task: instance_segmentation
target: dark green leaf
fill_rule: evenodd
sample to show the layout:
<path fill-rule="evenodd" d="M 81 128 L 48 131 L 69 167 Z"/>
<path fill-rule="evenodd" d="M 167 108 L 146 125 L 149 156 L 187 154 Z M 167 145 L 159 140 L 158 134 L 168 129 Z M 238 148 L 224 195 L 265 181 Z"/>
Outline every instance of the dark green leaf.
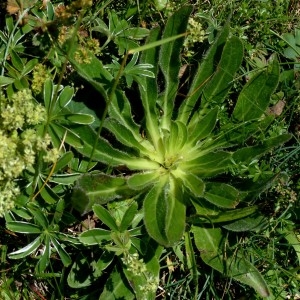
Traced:
<path fill-rule="evenodd" d="M 49 235 L 46 235 L 45 238 L 44 243 L 44 247 L 42 250 L 41 256 L 35 268 L 36 272 L 39 273 L 43 273 L 50 262 L 50 256 L 51 252 L 50 241 Z"/>
<path fill-rule="evenodd" d="M 38 226 L 27 222 L 19 221 L 9 221 L 11 222 L 7 222 L 6 225 L 7 229 L 8 229 L 14 232 L 29 234 L 39 234 L 42 232 L 41 227 Z"/>
<path fill-rule="evenodd" d="M 184 38 L 180 38 L 171 42 L 163 44 L 160 49 L 159 61 L 161 69 L 165 79 L 165 88 L 163 98 L 161 105 L 164 112 L 162 119 L 162 128 L 169 130 L 170 128 L 170 124 L 175 97 L 177 93 L 179 81 L 179 77 L 178 76 L 181 64 L 180 63 L 180 51 L 184 41 Z M 186 32 L 188 20 L 192 10 L 192 6 L 183 6 L 168 19 L 162 38 L 163 39 L 167 38 Z"/>
<path fill-rule="evenodd" d="M 76 185 L 73 190 L 72 201 L 73 207 L 77 210 L 82 214 L 89 212 L 94 204 L 104 204 L 115 199 L 123 199 L 135 193 L 127 185 L 126 178 L 110 176 L 105 174 L 85 174 L 78 180 Z"/>
<path fill-rule="evenodd" d="M 80 242 L 87 245 L 93 245 L 102 244 L 103 242 L 111 240 L 111 233 L 110 231 L 98 228 L 94 229 L 92 229 L 85 231 L 84 232 L 80 234 L 79 239 Z"/>
<path fill-rule="evenodd" d="M 264 114 L 269 104 L 271 95 L 275 90 L 278 83 L 280 70 L 278 61 L 276 59 L 272 62 L 271 62 L 267 68 L 250 79 L 249 82 L 245 85 L 238 98 L 238 100 L 233 112 L 233 119 L 242 122 L 258 118 Z"/>
<path fill-rule="evenodd" d="M 215 71 L 215 67 L 218 63 L 220 59 L 222 52 L 224 46 L 229 34 L 229 23 L 227 23 L 219 33 L 214 43 L 210 48 L 205 57 L 202 63 L 199 65 L 198 70 L 194 78 L 189 92 L 187 98 L 183 102 L 179 110 L 178 119 L 185 124 L 187 124 L 193 112 L 193 109 L 203 91 L 204 88 L 209 80 L 212 76 L 214 71 Z"/>
<path fill-rule="evenodd" d="M 50 238 L 53 245 L 61 259 L 64 266 L 67 267 L 72 263 L 72 260 L 68 253 L 66 251 L 62 246 L 58 240 L 56 240 L 56 237 L 52 236 Z"/>
<path fill-rule="evenodd" d="M 26 246 L 18 250 L 8 254 L 8 257 L 12 259 L 18 259 L 23 258 L 29 255 L 35 251 L 39 248 L 42 242 L 42 236 L 38 236 L 35 240 Z"/>
<path fill-rule="evenodd" d="M 108 210 L 107 210 L 102 206 L 98 204 L 94 204 L 92 208 L 97 217 L 106 225 L 113 231 L 119 231 L 119 229 L 114 218 L 112 216 Z"/>
<path fill-rule="evenodd" d="M 237 190 L 233 187 L 227 184 L 223 183 L 219 183 L 215 182 L 215 183 L 210 182 L 212 183 L 207 183 L 206 186 L 205 192 L 203 197 L 210 202 L 215 205 L 219 207 L 228 208 L 235 208 L 239 203 L 240 199 L 239 195 L 239 191 Z"/>
<path fill-rule="evenodd" d="M 100 296 L 99 300 L 111 300 L 122 299 L 131 300 L 136 299 L 134 294 L 124 275 L 120 269 L 120 268 L 115 267 L 111 273 L 104 287 L 104 290 Z"/>
<path fill-rule="evenodd" d="M 137 212 L 138 206 L 136 202 L 133 202 L 128 208 L 125 213 L 123 217 L 120 226 L 119 224 L 119 228 L 120 232 L 127 230 L 134 218 Z"/>

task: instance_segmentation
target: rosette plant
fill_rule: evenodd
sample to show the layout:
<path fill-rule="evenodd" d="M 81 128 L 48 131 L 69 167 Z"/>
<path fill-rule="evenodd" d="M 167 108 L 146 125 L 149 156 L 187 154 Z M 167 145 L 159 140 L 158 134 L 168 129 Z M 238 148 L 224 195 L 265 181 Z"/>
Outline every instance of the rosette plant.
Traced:
<path fill-rule="evenodd" d="M 83 214 L 92 210 L 93 205 L 135 197 L 141 204 L 144 224 L 147 232 L 157 243 L 165 247 L 172 246 L 182 239 L 185 231 L 193 232 L 197 248 L 203 252 L 202 259 L 214 268 L 224 273 L 231 269 L 229 275 L 256 288 L 264 296 L 268 295 L 268 290 L 258 271 L 243 259 L 237 260 L 227 255 L 227 263 L 224 264 L 223 246 L 226 235 L 226 226 L 242 227 L 237 221 L 250 216 L 257 211 L 257 207 L 249 204 L 253 189 L 249 194 L 244 184 L 240 191 L 229 170 L 239 165 L 247 165 L 272 149 L 288 140 L 290 135 L 281 135 L 256 142 L 255 136 L 266 131 L 272 120 L 272 116 L 265 115 L 271 96 L 277 86 L 279 75 L 279 64 L 274 58 L 266 68 L 258 72 L 247 82 L 237 98 L 233 111 L 227 114 L 224 104 L 243 59 L 243 45 L 239 38 L 230 35 L 228 23 L 220 32 L 200 63 L 184 100 L 178 96 L 180 81 L 178 76 L 181 66 L 180 55 L 191 7 L 186 5 L 169 18 L 162 36 L 159 28 L 154 28 L 150 33 L 146 46 L 136 49 L 130 50 L 129 55 L 143 49 L 139 63 L 154 66 L 151 70 L 155 76 L 144 76 L 139 78 L 138 83 L 144 118 L 139 124 L 132 112 L 131 104 L 140 100 L 136 99 L 128 99 L 125 93 L 117 88 L 113 76 L 105 69 L 100 61 L 94 57 L 90 65 L 79 65 L 71 56 L 70 60 L 80 75 L 88 81 L 100 92 L 107 102 L 107 110 L 103 119 L 103 127 L 109 131 L 114 140 L 98 136 L 92 127 L 85 126 L 75 129 L 85 143 L 78 151 L 94 160 L 107 165 L 110 170 L 116 170 L 110 174 L 85 174 L 78 180 L 73 192 L 73 206 Z M 219 122 L 220 117 L 228 114 L 225 122 Z"/>

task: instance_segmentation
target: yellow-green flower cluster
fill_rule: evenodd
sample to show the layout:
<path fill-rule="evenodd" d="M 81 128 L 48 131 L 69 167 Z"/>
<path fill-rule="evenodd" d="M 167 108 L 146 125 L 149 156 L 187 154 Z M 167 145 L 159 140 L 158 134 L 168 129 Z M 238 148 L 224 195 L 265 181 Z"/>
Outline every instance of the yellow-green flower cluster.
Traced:
<path fill-rule="evenodd" d="M 205 30 L 203 30 L 202 24 L 192 17 L 190 17 L 188 22 L 188 26 L 187 28 L 188 34 L 184 42 L 184 46 L 186 50 L 186 56 L 192 56 L 194 52 L 192 51 L 192 47 L 193 47 L 195 43 L 203 42 L 206 37 L 205 32 Z"/>
<path fill-rule="evenodd" d="M 130 271 L 133 275 L 138 276 L 142 275 L 141 274 L 141 273 L 146 272 L 146 266 L 143 260 L 141 259 L 139 259 L 139 257 L 138 253 L 132 253 L 134 254 L 127 253 L 126 254 L 122 259 L 123 262 L 126 266 L 128 271 Z"/>
<path fill-rule="evenodd" d="M 42 64 L 38 64 L 34 67 L 33 72 L 33 78 L 31 87 L 33 91 L 35 94 L 39 94 L 42 90 L 43 88 L 43 84 L 46 80 L 46 79 L 50 78 L 50 75 L 46 67 Z"/>
<path fill-rule="evenodd" d="M 11 99 L 7 99 L 2 93 L 0 96 L 0 158 L 0 216 L 3 216 L 3 214 L 14 206 L 14 201 L 20 191 L 15 183 L 15 179 L 17 179 L 26 168 L 32 167 L 35 161 L 36 155 L 39 151 L 46 151 L 52 141 L 47 137 L 42 139 L 37 133 L 34 127 L 46 120 L 46 112 L 44 107 L 34 101 L 30 90 L 24 89 L 14 94 Z"/>

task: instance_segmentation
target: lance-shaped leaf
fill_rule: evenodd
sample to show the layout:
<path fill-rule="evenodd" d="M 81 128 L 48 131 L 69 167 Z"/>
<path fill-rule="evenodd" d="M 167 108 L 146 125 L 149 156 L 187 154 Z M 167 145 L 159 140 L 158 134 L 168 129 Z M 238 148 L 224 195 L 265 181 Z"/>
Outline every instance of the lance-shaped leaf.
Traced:
<path fill-rule="evenodd" d="M 205 189 L 205 184 L 202 179 L 191 173 L 185 172 L 183 171 L 179 168 L 175 169 L 177 170 L 172 171 L 172 175 L 179 179 L 180 180 L 181 180 L 184 186 L 188 190 L 194 195 L 197 197 L 202 197 Z"/>
<path fill-rule="evenodd" d="M 107 210 L 102 206 L 98 204 L 96 204 L 92 206 L 94 212 L 99 219 L 113 231 L 119 231 L 117 226 L 116 221 L 112 216 L 108 210 Z"/>
<path fill-rule="evenodd" d="M 221 229 L 217 228 L 208 228 L 193 226 L 192 229 L 195 239 L 195 243 L 199 251 L 201 251 L 201 257 L 204 262 L 213 268 L 225 275 L 239 281 L 252 287 L 263 297 L 268 297 L 270 294 L 268 286 L 260 273 L 253 265 L 242 256 L 237 253 L 233 255 L 222 253 L 223 243 L 223 238 Z"/>
<path fill-rule="evenodd" d="M 232 156 L 235 162 L 237 163 L 241 162 L 246 163 L 250 163 L 253 159 L 258 157 L 268 152 L 273 148 L 282 144 L 289 140 L 292 136 L 288 134 L 284 134 L 284 135 L 277 136 L 263 141 L 260 145 L 242 148 L 236 151 Z"/>
<path fill-rule="evenodd" d="M 207 223 L 211 224 L 214 223 L 220 223 L 231 222 L 236 220 L 241 219 L 253 214 L 258 211 L 258 207 L 254 206 L 237 209 L 225 211 L 216 210 L 212 210 L 202 207 L 197 203 L 193 201 L 192 203 L 196 209 L 197 213 L 197 215 L 192 216 L 188 218 L 188 222 L 197 225 Z"/>
<path fill-rule="evenodd" d="M 126 230 L 127 230 L 134 218 L 137 212 L 138 208 L 138 206 L 136 202 L 133 202 L 128 208 L 122 218 L 122 220 L 119 226 L 120 233 Z"/>
<path fill-rule="evenodd" d="M 50 237 L 51 243 L 52 243 L 59 256 L 60 257 L 62 262 L 65 267 L 69 266 L 72 262 L 72 260 L 68 253 L 67 252 L 56 238 L 57 237 L 51 236 Z"/>
<path fill-rule="evenodd" d="M 63 123 L 70 123 L 86 125 L 91 124 L 93 123 L 95 119 L 92 115 L 80 113 L 76 113 L 72 114 L 64 113 L 66 114 L 56 115 L 54 119 L 58 119 Z"/>
<path fill-rule="evenodd" d="M 148 234 L 160 244 L 168 247 L 172 246 L 182 238 L 185 227 L 185 217 L 186 207 L 183 201 L 183 196 L 181 186 L 181 184 L 175 179 L 166 175 L 159 183 L 153 186 L 146 196 L 144 202 L 144 220 Z"/>
<path fill-rule="evenodd" d="M 54 87 L 53 82 L 49 79 L 47 79 L 44 84 L 43 94 L 44 104 L 48 112 L 49 110 L 50 112 L 51 103 L 53 98 L 54 92 Z"/>
<path fill-rule="evenodd" d="M 51 249 L 50 242 L 50 238 L 48 233 L 46 236 L 45 234 L 44 247 L 42 250 L 41 257 L 35 267 L 36 272 L 40 274 L 43 273 L 50 262 Z"/>
<path fill-rule="evenodd" d="M 157 85 L 156 78 L 144 77 L 140 80 L 144 82 L 139 88 L 144 110 L 146 124 L 146 128 L 148 137 L 153 143 L 156 150 L 159 148 L 160 131 L 158 125 L 158 116 L 156 108 L 156 103 L 158 96 L 158 89 Z M 158 51 L 157 47 L 153 47 L 143 52 L 141 59 L 141 63 L 145 63 L 153 65 L 154 67 L 152 70 L 155 75 L 157 74 L 158 66 Z M 152 30 L 147 41 L 149 43 L 153 42 L 159 39 L 160 35 L 160 28 L 155 28 L 157 29 Z"/>
<path fill-rule="evenodd" d="M 203 117 L 193 126 L 189 126 L 188 130 L 190 134 L 188 139 L 187 146 L 188 147 L 196 145 L 196 143 L 202 139 L 206 138 L 212 131 L 215 127 L 217 121 L 218 113 L 218 107 L 215 107 L 215 108 L 211 110 Z"/>
<path fill-rule="evenodd" d="M 217 104 L 221 105 L 226 96 L 234 78 L 235 73 L 237 72 L 239 68 L 243 58 L 243 45 L 241 41 L 238 37 L 233 36 L 227 40 L 223 49 L 221 58 L 212 77 L 206 85 L 203 91 L 203 94 L 201 98 L 201 108 L 205 107 L 207 103 L 216 105 Z"/>
<path fill-rule="evenodd" d="M 97 135 L 91 127 L 87 126 L 81 126 L 74 129 L 78 135 L 83 139 L 84 147 L 77 149 L 80 153 L 88 157 L 90 157 L 93 152 L 93 156 L 92 159 L 102 162 L 110 166 L 119 166 L 124 165 L 131 169 L 142 170 L 152 169 L 156 169 L 160 166 L 158 163 L 142 158 L 132 157 L 128 154 L 112 147 L 105 139 L 100 137 L 96 146 L 95 143 L 97 139 Z M 92 151 L 95 145 L 95 152 Z"/>
<path fill-rule="evenodd" d="M 20 249 L 9 254 L 8 255 L 9 258 L 14 259 L 18 259 L 23 258 L 29 255 L 35 251 L 39 248 L 42 242 L 42 237 L 41 235 L 36 238 L 36 239 L 26 246 Z"/>
<path fill-rule="evenodd" d="M 32 234 L 37 234 L 41 233 L 41 227 L 27 222 L 19 221 L 10 221 L 9 223 L 8 221 L 6 225 L 7 229 L 8 229 L 14 232 Z"/>
<path fill-rule="evenodd" d="M 261 215 L 258 213 L 254 214 L 250 216 L 241 218 L 223 226 L 223 228 L 224 228 L 230 231 L 239 232 L 243 232 L 252 230 L 254 231 L 262 229 L 262 227 L 267 225 L 267 221 L 266 217 Z"/>
<path fill-rule="evenodd" d="M 169 130 L 170 128 L 170 123 L 173 111 L 174 101 L 177 93 L 179 82 L 179 76 L 178 76 L 181 64 L 180 63 L 180 51 L 184 41 L 183 37 L 173 41 L 169 43 L 163 44 L 160 49 L 160 53 L 159 60 L 160 66 L 165 79 L 165 89 L 163 93 L 163 97 L 161 103 L 164 113 L 162 117 L 162 128 Z M 177 35 L 185 32 L 187 27 L 188 19 L 192 10 L 192 6 L 184 6 L 176 12 L 168 19 L 163 35 L 163 39 L 168 37 Z"/>
<path fill-rule="evenodd" d="M 136 173 L 129 177 L 128 182 L 128 186 L 132 189 L 137 190 L 141 190 L 152 184 L 156 183 L 161 175 L 159 171 L 149 171 L 151 172 Z"/>
<path fill-rule="evenodd" d="M 228 208 L 235 208 L 238 204 L 240 200 L 239 197 L 239 191 L 237 190 L 233 187 L 227 184 L 223 183 L 213 182 L 209 182 L 211 183 L 206 183 L 206 189 L 203 197 L 208 201 L 215 205 L 219 207 Z"/>
<path fill-rule="evenodd" d="M 118 140 L 119 141 L 123 144 L 129 147 L 131 147 L 137 150 L 143 155 L 152 156 L 152 155 L 154 151 L 154 147 L 149 143 L 145 143 L 146 140 L 143 139 L 141 135 L 135 136 L 132 132 L 132 131 L 128 129 L 120 123 L 115 119 L 107 118 L 104 124 L 105 127 L 113 133 Z M 149 148 L 145 148 L 145 147 L 145 146 Z"/>
<path fill-rule="evenodd" d="M 254 76 L 245 86 L 241 92 L 233 112 L 233 119 L 242 122 L 258 118 L 265 112 L 269 104 L 271 95 L 275 90 L 277 86 L 279 79 L 279 73 L 280 73 L 278 61 L 276 59 L 269 64 L 267 68 Z"/>
<path fill-rule="evenodd" d="M 179 121 L 171 121 L 170 133 L 169 134 L 167 141 L 167 155 L 174 156 L 172 155 L 177 155 L 178 152 L 182 149 L 185 144 L 187 140 L 188 135 L 187 134 L 187 130 L 186 125 Z"/>
<path fill-rule="evenodd" d="M 215 41 L 206 54 L 203 61 L 199 65 L 196 75 L 195 75 L 190 89 L 187 98 L 183 102 L 180 108 L 178 116 L 179 120 L 186 124 L 194 112 L 194 108 L 207 83 L 212 76 L 214 71 L 215 71 L 215 67 L 218 63 L 220 59 L 222 52 L 224 46 L 229 34 L 229 23 L 227 23 L 219 33 Z"/>
<path fill-rule="evenodd" d="M 124 92 L 118 90 L 117 89 L 113 95 L 111 95 L 111 101 L 108 108 L 108 112 L 110 117 L 116 120 L 130 131 L 135 138 L 136 140 L 140 139 L 140 127 L 133 119 L 133 115 L 131 109 L 130 103 L 126 96 Z"/>
<path fill-rule="evenodd" d="M 106 230 L 98 228 L 94 228 L 96 229 L 91 229 L 83 232 L 83 233 L 80 234 L 79 239 L 80 242 L 87 245 L 93 245 L 102 244 L 103 242 L 110 241 L 111 239 L 111 231 Z"/>
<path fill-rule="evenodd" d="M 63 140 L 70 145 L 78 149 L 82 147 L 83 147 L 83 145 L 82 141 L 78 135 L 73 131 L 71 129 L 56 123 L 52 122 L 51 122 L 49 126 L 49 135 L 50 135 L 55 146 L 58 148 Z"/>
<path fill-rule="evenodd" d="M 94 204 L 104 204 L 110 201 L 117 199 L 123 199 L 130 196 L 136 192 L 131 190 L 128 186 L 125 178 L 121 177 L 117 177 L 111 176 L 104 174 L 85 174 L 77 181 L 76 185 L 73 190 L 72 199 L 72 204 L 74 208 L 82 214 L 89 212 Z"/>
<path fill-rule="evenodd" d="M 211 177 L 223 173 L 229 169 L 231 162 L 230 164 L 231 153 L 223 151 L 219 151 L 217 152 L 212 152 L 204 154 L 186 161 L 182 161 L 180 164 L 181 169 L 187 172 L 191 172 L 200 177 Z"/>

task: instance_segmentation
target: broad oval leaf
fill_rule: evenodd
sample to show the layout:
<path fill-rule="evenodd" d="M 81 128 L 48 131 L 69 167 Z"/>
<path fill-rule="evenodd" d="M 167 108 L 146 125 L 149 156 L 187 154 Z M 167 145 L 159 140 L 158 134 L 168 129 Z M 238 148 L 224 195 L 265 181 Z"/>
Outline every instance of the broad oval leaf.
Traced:
<path fill-rule="evenodd" d="M 62 108 L 67 106 L 70 102 L 72 99 L 74 95 L 74 88 L 69 86 L 66 86 L 61 92 L 58 97 L 57 103 L 58 101 L 58 106 L 56 107 L 56 111 L 58 111 Z"/>

